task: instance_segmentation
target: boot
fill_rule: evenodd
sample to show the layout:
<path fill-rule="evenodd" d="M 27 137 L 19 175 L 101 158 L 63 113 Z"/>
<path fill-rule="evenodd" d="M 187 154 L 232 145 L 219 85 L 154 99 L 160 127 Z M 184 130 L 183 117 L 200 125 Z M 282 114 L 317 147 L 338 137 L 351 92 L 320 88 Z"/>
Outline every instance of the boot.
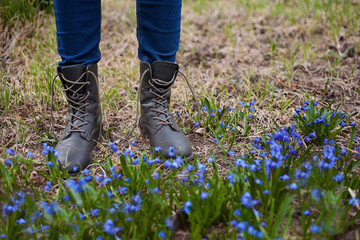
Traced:
<path fill-rule="evenodd" d="M 169 108 L 171 92 L 171 88 L 176 78 L 179 67 L 177 64 L 163 61 L 156 61 L 150 67 L 150 64 L 146 62 L 140 62 L 140 69 L 141 78 L 140 89 L 140 100 L 141 114 L 139 124 L 141 136 L 149 139 L 151 147 L 152 147 L 156 154 L 160 155 L 166 158 L 174 158 L 178 156 L 182 157 L 183 159 L 192 160 L 193 158 L 191 146 L 188 140 L 182 131 L 175 122 L 172 114 Z"/>
<path fill-rule="evenodd" d="M 101 137 L 102 121 L 101 106 L 98 81 L 97 76 L 98 75 L 97 64 L 87 66 L 83 65 L 74 65 L 66 67 L 58 68 L 58 74 L 62 82 L 68 103 L 68 114 L 66 117 L 66 126 L 62 135 L 55 149 L 59 152 L 58 159 L 62 166 L 68 169 L 69 174 L 73 175 L 86 168 L 93 161 L 93 151 L 96 141 L 100 141 Z"/>

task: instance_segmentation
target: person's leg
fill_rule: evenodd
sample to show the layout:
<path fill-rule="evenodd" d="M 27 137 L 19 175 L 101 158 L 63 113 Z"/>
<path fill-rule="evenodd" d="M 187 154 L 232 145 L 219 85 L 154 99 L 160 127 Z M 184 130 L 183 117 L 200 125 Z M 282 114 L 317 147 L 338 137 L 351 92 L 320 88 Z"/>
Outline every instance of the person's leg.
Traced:
<path fill-rule="evenodd" d="M 59 64 L 60 67 L 77 64 L 82 64 L 86 65 L 95 64 L 100 60 L 101 56 L 99 48 L 99 45 L 101 33 L 101 0 L 54 0 L 54 4 L 57 32 L 57 38 L 58 52 L 62 60 Z"/>
<path fill-rule="evenodd" d="M 158 154 L 166 158 L 174 158 L 180 155 L 188 160 L 193 158 L 191 146 L 184 134 L 175 122 L 172 114 L 169 109 L 171 91 L 170 90 L 175 80 L 179 67 L 175 62 L 175 58 L 179 47 L 181 14 L 181 8 L 182 4 L 181 0 L 137 0 L 137 19 L 138 23 L 137 32 L 138 44 L 139 42 L 138 56 L 140 60 L 140 73 L 141 77 L 140 96 L 141 115 L 139 123 L 141 136 L 149 138 L 151 147 Z M 177 165 L 182 165 L 178 161 Z"/>
<path fill-rule="evenodd" d="M 136 12 L 137 14 L 137 37 L 139 45 L 138 54 L 140 61 L 147 62 L 151 64 L 155 61 L 166 61 L 175 62 L 175 57 L 179 47 L 180 35 L 182 0 L 137 0 Z"/>
<path fill-rule="evenodd" d="M 99 47 L 101 24 L 101 0 L 54 0 L 55 15 L 56 19 L 58 51 L 62 59 L 57 70 L 59 77 L 62 82 L 65 94 L 68 102 L 69 112 L 66 118 L 66 124 L 65 129 L 55 149 L 58 153 L 58 159 L 61 164 L 60 167 L 64 167 L 71 174 L 75 174 L 89 165 L 92 161 L 93 156 L 92 151 L 95 145 L 95 142 L 100 140 L 102 123 L 100 96 L 99 94 L 97 62 L 100 60 L 100 52 Z"/>

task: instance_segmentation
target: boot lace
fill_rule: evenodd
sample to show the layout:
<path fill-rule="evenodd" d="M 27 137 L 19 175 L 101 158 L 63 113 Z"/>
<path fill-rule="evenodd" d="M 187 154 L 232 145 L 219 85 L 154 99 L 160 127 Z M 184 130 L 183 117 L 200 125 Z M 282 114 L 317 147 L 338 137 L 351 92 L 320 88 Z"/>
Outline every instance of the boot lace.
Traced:
<path fill-rule="evenodd" d="M 152 119 L 160 121 L 155 125 L 172 125 L 173 123 L 169 121 L 171 117 L 171 116 L 167 110 L 166 106 L 167 102 L 166 96 L 169 92 L 175 80 L 175 74 L 169 82 L 166 82 L 159 79 L 150 79 L 149 78 L 148 83 L 152 88 L 150 88 L 150 92 L 156 96 L 157 98 L 152 99 L 151 101 L 155 103 L 157 108 L 151 108 L 150 110 L 157 113 L 157 116 Z M 154 83 L 159 86 L 164 87 L 169 87 L 164 90 L 163 91 L 156 87 L 153 83 Z M 165 115 L 165 119 L 158 116 L 161 114 Z M 164 110 L 159 110 L 158 107 L 162 105 L 163 109 Z"/>
<path fill-rule="evenodd" d="M 164 107 L 164 110 L 154 109 L 150 109 L 158 113 L 166 115 L 165 119 L 158 117 L 153 117 L 161 122 L 156 125 L 161 124 L 165 125 L 172 124 L 169 120 L 172 116 L 168 116 L 167 108 L 164 106 L 167 102 L 166 95 L 170 90 L 176 78 L 177 74 L 180 74 L 185 80 L 190 90 L 196 105 L 197 109 L 197 120 L 200 121 L 200 107 L 198 103 L 192 88 L 186 76 L 180 71 L 176 71 L 173 76 L 170 82 L 166 82 L 159 79 L 152 79 L 154 78 L 149 79 L 149 83 L 156 92 L 150 90 L 153 94 L 159 98 L 159 100 L 155 99 L 151 100 Z M 135 122 L 132 129 L 120 143 L 120 144 L 125 141 L 128 140 L 133 133 L 137 125 L 139 117 L 139 111 L 140 93 L 142 86 L 143 80 L 145 76 L 151 69 L 146 69 L 141 76 L 140 81 L 140 85 L 138 89 L 137 101 L 136 110 L 136 117 Z M 164 87 L 168 86 L 168 88 L 163 91 L 154 86 L 155 85 L 151 83 L 151 79 L 155 83 L 160 86 L 164 86 Z M 195 126 L 193 126 L 189 132 L 185 133 L 185 136 L 194 130 Z"/>
<path fill-rule="evenodd" d="M 86 132 L 81 127 L 89 123 L 83 118 L 90 114 L 85 112 L 85 107 L 90 103 L 86 102 L 86 101 L 90 94 L 88 90 L 85 95 L 77 93 L 86 86 L 84 85 L 89 85 L 90 81 L 78 82 L 83 78 L 85 74 L 90 73 L 96 78 L 96 75 L 90 71 L 85 71 L 79 78 L 74 81 L 68 79 L 64 77 L 62 73 L 57 74 L 54 78 L 52 82 L 51 106 L 51 111 L 52 133 L 55 138 L 53 111 L 53 106 L 54 88 L 54 84 L 55 80 L 59 75 L 68 84 L 64 85 L 62 90 L 65 92 L 65 96 L 69 104 L 71 120 L 69 123 L 71 128 L 67 132 Z M 80 122 L 76 124 L 75 123 L 78 119 Z M 76 88 L 77 85 L 81 85 Z"/>

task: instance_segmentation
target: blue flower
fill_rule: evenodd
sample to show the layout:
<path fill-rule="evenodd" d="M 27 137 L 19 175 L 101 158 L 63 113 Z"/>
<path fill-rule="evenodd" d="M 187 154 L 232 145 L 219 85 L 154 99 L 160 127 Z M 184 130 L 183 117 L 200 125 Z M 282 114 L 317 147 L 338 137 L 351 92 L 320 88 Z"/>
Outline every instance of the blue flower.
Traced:
<path fill-rule="evenodd" d="M 2 233 L 1 235 L 0 233 L 0 238 L 2 239 L 7 238 L 7 235 Z"/>
<path fill-rule="evenodd" d="M 213 142 L 216 143 L 218 142 L 218 139 L 214 138 L 216 139 L 213 139 Z"/>
<path fill-rule="evenodd" d="M 52 161 L 48 161 L 47 164 L 48 166 L 53 167 L 54 167 L 54 163 Z"/>
<path fill-rule="evenodd" d="M 88 169 L 84 169 L 82 172 L 83 175 L 91 174 L 91 171 Z M 110 172 L 111 170 L 113 168 L 110 168 Z M 113 165 L 113 167 L 114 167 L 114 166 Z"/>
<path fill-rule="evenodd" d="M 228 181 L 232 184 L 234 183 L 234 178 L 233 174 L 228 174 L 227 177 Z"/>
<path fill-rule="evenodd" d="M 112 179 L 108 177 L 106 177 L 102 180 L 101 185 L 103 186 L 112 181 Z"/>
<path fill-rule="evenodd" d="M 243 195 L 240 200 L 241 200 L 242 204 L 243 205 L 248 208 L 250 208 L 257 205 L 260 201 L 261 200 L 253 200 L 250 194 L 250 193 L 247 192 L 244 194 Z"/>
<path fill-rule="evenodd" d="M 167 168 L 173 169 L 173 164 L 168 160 L 167 159 L 164 163 L 164 167 Z"/>
<path fill-rule="evenodd" d="M 137 158 L 135 159 L 133 159 L 132 164 L 132 165 L 136 165 L 139 164 L 139 159 Z"/>
<path fill-rule="evenodd" d="M 280 161 L 282 161 L 284 158 L 283 154 L 282 156 L 283 147 L 279 144 L 274 141 L 276 140 L 272 140 L 270 142 L 270 146 L 271 150 L 270 151 L 271 157 L 276 159 Z M 287 138 L 287 137 L 288 136 L 281 135 L 281 137 L 275 136 L 274 137 L 275 139 L 277 138 L 283 140 Z M 284 138 L 285 136 L 286 138 Z"/>
<path fill-rule="evenodd" d="M 313 132 L 308 135 L 308 136 L 312 138 L 316 138 L 316 134 L 317 133 Z"/>
<path fill-rule="evenodd" d="M 164 231 L 162 231 L 158 233 L 158 236 L 163 239 L 167 238 L 166 237 L 166 235 Z"/>
<path fill-rule="evenodd" d="M 354 206 L 358 204 L 359 204 L 359 198 L 358 198 L 352 197 L 354 198 L 349 199 L 349 204 Z"/>
<path fill-rule="evenodd" d="M 170 217 L 167 217 L 165 220 L 166 227 L 170 228 L 172 230 L 174 226 L 173 227 L 173 222 Z"/>
<path fill-rule="evenodd" d="M 7 154 L 13 156 L 15 155 L 15 151 L 13 149 L 9 148 L 10 149 L 6 149 L 5 152 Z"/>
<path fill-rule="evenodd" d="M 119 187 L 121 188 L 117 191 L 120 193 L 120 192 L 124 195 L 126 195 L 126 193 L 128 189 L 125 185 L 124 187 Z"/>
<path fill-rule="evenodd" d="M 11 166 L 13 163 L 11 160 L 7 159 L 6 158 L 5 165 L 7 166 Z"/>
<path fill-rule="evenodd" d="M 194 125 L 194 127 L 198 127 L 199 126 L 199 122 L 195 122 Z"/>
<path fill-rule="evenodd" d="M 230 221 L 231 226 L 236 227 L 236 226 L 238 223 L 239 222 L 235 219 L 234 219 Z"/>
<path fill-rule="evenodd" d="M 177 156 L 173 161 L 172 166 L 173 164 L 173 167 L 177 169 L 183 165 L 183 161 L 180 156 Z"/>
<path fill-rule="evenodd" d="M 27 155 L 25 156 L 28 158 L 33 158 L 33 156 L 34 156 L 32 152 L 29 151 Z"/>
<path fill-rule="evenodd" d="M 119 150 L 118 149 L 114 144 L 111 148 L 114 153 L 115 153 Z"/>
<path fill-rule="evenodd" d="M 227 153 L 231 156 L 235 156 L 235 154 L 233 150 L 231 150 Z"/>
<path fill-rule="evenodd" d="M 234 210 L 233 214 L 238 217 L 241 217 L 241 211 L 239 209 L 235 209 L 237 210 Z"/>
<path fill-rule="evenodd" d="M 99 209 L 91 209 L 89 213 L 90 216 L 98 217 L 98 215 L 100 211 Z"/>
<path fill-rule="evenodd" d="M 206 165 L 205 164 L 197 163 L 197 168 L 200 172 L 205 173 L 206 171 Z"/>
<path fill-rule="evenodd" d="M 254 181 L 255 183 L 259 185 L 263 185 L 263 182 L 259 179 L 256 178 Z"/>
<path fill-rule="evenodd" d="M 207 199 L 209 195 L 209 193 L 205 192 L 201 192 L 200 197 L 201 200 Z"/>
<path fill-rule="evenodd" d="M 108 190 L 107 193 L 108 198 L 111 199 L 113 197 L 113 193 L 112 192 Z"/>
<path fill-rule="evenodd" d="M 51 190 L 52 182 L 53 181 L 49 181 L 44 188 L 45 193 L 46 192 Z"/>
<path fill-rule="evenodd" d="M 290 179 L 290 178 L 287 174 L 283 174 L 285 175 L 280 176 L 280 180 L 285 181 Z"/>
<path fill-rule="evenodd" d="M 103 231 L 109 235 L 114 235 L 119 232 L 122 228 L 120 227 L 115 227 L 113 221 L 110 219 L 108 219 L 103 225 Z"/>
<path fill-rule="evenodd" d="M 290 191 L 291 190 L 295 190 L 299 188 L 298 187 L 296 183 L 291 183 L 289 186 Z"/>
<path fill-rule="evenodd" d="M 322 195 L 321 191 L 318 189 L 312 189 L 312 193 L 311 191 L 312 195 L 312 197 L 316 199 L 316 200 L 320 199 L 320 198 Z"/>
<path fill-rule="evenodd" d="M 153 179 L 156 180 L 160 178 L 160 176 L 158 172 L 156 172 L 152 174 Z"/>
<path fill-rule="evenodd" d="M 159 193 L 159 189 L 160 188 L 156 187 L 151 191 L 156 194 Z"/>
<path fill-rule="evenodd" d="M 16 222 L 19 226 L 20 225 L 26 224 L 26 221 L 22 218 L 18 219 L 17 218 Z"/>
<path fill-rule="evenodd" d="M 317 225 L 313 224 L 310 229 L 310 231 L 314 233 L 315 234 L 319 233 L 320 232 L 321 232 L 320 226 L 319 228 Z"/>
<path fill-rule="evenodd" d="M 187 171 L 190 172 L 196 168 L 192 165 L 190 164 L 188 164 L 188 166 L 186 168 Z"/>
<path fill-rule="evenodd" d="M 301 213 L 306 216 L 312 215 L 311 214 L 310 210 L 306 210 Z"/>
<path fill-rule="evenodd" d="M 64 198 L 63 196 L 63 201 L 66 202 L 70 201 L 70 196 L 67 194 Z"/>
<path fill-rule="evenodd" d="M 270 191 L 266 189 L 266 190 L 263 191 L 263 194 L 267 195 L 271 193 L 271 191 Z"/>
<path fill-rule="evenodd" d="M 158 146 L 159 147 L 155 147 L 154 150 L 155 152 L 159 152 L 162 148 Z"/>
<path fill-rule="evenodd" d="M 331 145 L 326 145 L 324 148 L 323 155 L 325 160 L 326 159 L 327 159 L 331 161 L 335 161 L 336 159 L 335 154 L 334 156 L 335 151 L 335 147 Z"/>
<path fill-rule="evenodd" d="M 189 201 L 188 201 L 184 204 L 184 208 L 181 210 L 186 214 L 187 214 L 191 212 L 191 209 L 190 208 L 192 207 L 192 203 Z"/>
<path fill-rule="evenodd" d="M 249 166 L 247 162 L 245 160 L 238 158 L 237 160 L 236 158 L 235 165 L 236 167 L 240 167 L 245 168 Z"/>
<path fill-rule="evenodd" d="M 41 224 L 40 228 L 39 226 L 39 231 L 46 232 L 51 228 L 47 225 L 43 225 Z"/>
<path fill-rule="evenodd" d="M 29 227 L 28 227 L 24 230 L 29 234 L 34 234 L 35 232 L 33 228 Z"/>
<path fill-rule="evenodd" d="M 339 174 L 333 177 L 333 180 L 336 182 L 342 182 L 344 178 L 344 176 L 341 172 L 341 174 Z"/>
<path fill-rule="evenodd" d="M 131 144 L 133 146 L 135 146 L 135 141 L 132 141 Z"/>
<path fill-rule="evenodd" d="M 59 211 L 57 202 L 48 203 L 44 201 L 41 201 L 41 206 L 45 211 L 48 215 L 52 215 L 58 212 Z"/>
<path fill-rule="evenodd" d="M 248 222 L 246 221 L 242 222 L 238 222 L 236 226 L 237 231 L 241 233 L 245 231 L 246 231 L 248 224 Z"/>

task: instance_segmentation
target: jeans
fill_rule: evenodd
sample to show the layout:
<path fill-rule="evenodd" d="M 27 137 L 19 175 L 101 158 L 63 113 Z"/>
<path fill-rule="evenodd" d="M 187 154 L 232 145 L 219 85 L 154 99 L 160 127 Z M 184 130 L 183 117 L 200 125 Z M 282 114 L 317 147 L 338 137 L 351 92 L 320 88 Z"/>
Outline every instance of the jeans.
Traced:
<path fill-rule="evenodd" d="M 101 0 L 54 0 L 55 16 L 56 20 L 58 52 L 62 60 L 59 64 L 59 67 L 70 65 L 79 64 L 87 65 L 97 63 L 101 58 L 99 46 L 101 35 Z M 136 3 L 138 51 L 138 57 L 140 61 L 151 63 L 158 60 L 174 62 L 179 47 L 180 35 L 181 10 L 182 0 L 137 0 Z"/>

